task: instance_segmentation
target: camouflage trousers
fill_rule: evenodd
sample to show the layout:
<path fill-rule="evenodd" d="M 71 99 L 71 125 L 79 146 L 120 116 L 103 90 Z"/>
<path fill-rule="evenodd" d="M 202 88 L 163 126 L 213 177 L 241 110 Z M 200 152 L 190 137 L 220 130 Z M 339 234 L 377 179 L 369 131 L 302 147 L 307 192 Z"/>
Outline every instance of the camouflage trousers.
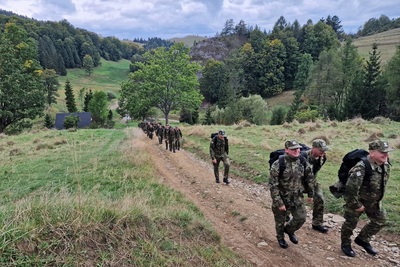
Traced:
<path fill-rule="evenodd" d="M 224 167 L 224 173 L 223 178 L 228 178 L 229 174 L 230 165 L 230 161 L 229 158 L 225 157 L 215 157 L 216 161 L 216 163 L 213 163 L 215 179 L 218 180 L 219 180 L 219 165 L 222 160 Z"/>
<path fill-rule="evenodd" d="M 313 198 L 313 211 L 312 224 L 316 226 L 322 226 L 323 222 L 324 206 L 324 198 L 322 189 L 319 183 L 315 183 L 314 193 Z"/>
<path fill-rule="evenodd" d="M 168 140 L 169 150 L 175 152 L 175 139 L 173 138 L 168 138 Z"/>
<path fill-rule="evenodd" d="M 276 236 L 278 240 L 284 239 L 285 229 L 289 233 L 294 233 L 305 223 L 306 219 L 306 210 L 303 204 L 296 206 L 286 206 L 287 211 L 279 211 L 278 207 L 272 206 L 272 210 L 274 215 L 275 222 Z M 289 211 L 291 213 L 292 217 L 286 225 L 285 224 L 286 220 L 286 216 Z"/>
<path fill-rule="evenodd" d="M 158 135 L 159 144 L 162 144 L 163 139 L 163 135 L 161 134 Z"/>
<path fill-rule="evenodd" d="M 363 203 L 365 208 L 365 212 L 367 216 L 370 221 L 363 227 L 358 235 L 359 239 L 365 242 L 369 243 L 373 235 L 377 234 L 386 224 L 386 211 L 380 207 L 380 203 Z M 359 219 L 363 212 L 358 212 L 344 205 L 344 215 L 345 221 L 342 226 L 341 231 L 341 241 L 342 245 L 351 245 L 351 238 L 353 231 L 357 226 Z"/>

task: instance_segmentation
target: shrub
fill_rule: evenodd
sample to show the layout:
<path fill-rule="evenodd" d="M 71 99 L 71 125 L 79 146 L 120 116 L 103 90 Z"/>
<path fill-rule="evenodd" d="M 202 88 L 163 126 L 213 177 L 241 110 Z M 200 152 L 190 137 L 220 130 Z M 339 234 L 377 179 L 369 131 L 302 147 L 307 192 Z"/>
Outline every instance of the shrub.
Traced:
<path fill-rule="evenodd" d="M 272 111 L 272 115 L 270 123 L 272 125 L 282 125 L 285 121 L 286 111 L 284 107 L 280 106 L 277 107 L 273 109 L 275 110 Z"/>
<path fill-rule="evenodd" d="M 304 110 L 296 113 L 295 115 L 295 119 L 302 123 L 309 121 L 315 122 L 315 121 L 319 116 L 319 114 L 317 110 L 311 110 L 307 109 L 309 110 Z"/>
<path fill-rule="evenodd" d="M 64 123 L 64 127 L 67 129 L 73 128 L 77 128 L 78 123 L 79 121 L 79 117 L 71 115 L 66 117 L 65 118 Z"/>

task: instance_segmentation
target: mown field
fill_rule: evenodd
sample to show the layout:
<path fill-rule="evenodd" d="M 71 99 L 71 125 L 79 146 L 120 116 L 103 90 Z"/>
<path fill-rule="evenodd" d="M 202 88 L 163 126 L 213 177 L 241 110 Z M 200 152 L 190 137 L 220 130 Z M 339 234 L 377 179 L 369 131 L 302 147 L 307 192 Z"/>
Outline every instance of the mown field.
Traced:
<path fill-rule="evenodd" d="M 68 78 L 74 91 L 75 99 L 79 110 L 82 106 L 82 101 L 84 100 L 79 98 L 79 93 L 80 89 L 85 88 L 88 90 L 96 91 L 98 90 L 106 92 L 113 92 L 117 97 L 119 93 L 121 82 L 126 81 L 128 78 L 130 61 L 124 59 L 117 62 L 103 60 L 102 58 L 100 66 L 96 67 L 91 75 L 87 75 L 84 69 L 67 69 L 67 76 L 60 76 L 59 79 L 60 87 L 58 91 L 59 95 L 57 98 L 58 103 L 54 106 L 61 111 L 66 110 L 65 101 L 65 83 Z"/>
<path fill-rule="evenodd" d="M 359 54 L 366 59 L 370 58 L 369 57 L 369 53 L 372 52 L 372 44 L 377 42 L 378 46 L 378 50 L 381 56 L 381 62 L 383 66 L 386 65 L 389 60 L 395 55 L 396 47 L 400 45 L 400 28 L 387 31 L 373 35 L 359 38 L 353 40 L 353 43 L 357 48 Z"/>

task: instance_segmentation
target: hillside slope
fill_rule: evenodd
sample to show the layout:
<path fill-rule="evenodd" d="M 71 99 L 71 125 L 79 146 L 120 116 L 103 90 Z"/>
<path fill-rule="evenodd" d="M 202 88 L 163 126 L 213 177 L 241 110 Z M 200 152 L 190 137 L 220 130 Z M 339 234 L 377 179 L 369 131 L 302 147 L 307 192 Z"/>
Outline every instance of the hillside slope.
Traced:
<path fill-rule="evenodd" d="M 321 266 L 330 267 L 347 266 L 381 267 L 397 266 L 396 253 L 388 248 L 387 244 L 394 242 L 381 235 L 377 238 L 380 242 L 372 242 L 381 253 L 375 257 L 366 254 L 360 247 L 353 245 L 357 255 L 356 259 L 345 257 L 340 249 L 340 227 L 343 217 L 331 214 L 325 214 L 325 220 L 330 229 L 327 235 L 319 233 L 311 229 L 311 213 L 308 209 L 307 223 L 298 231 L 299 244 L 295 245 L 289 242 L 289 249 L 281 249 L 277 243 L 269 192 L 267 185 L 258 185 L 236 176 L 232 178 L 229 186 L 222 184 L 215 184 L 211 162 L 205 162 L 183 149 L 174 153 L 165 150 L 164 145 L 159 145 L 158 141 L 149 139 L 138 129 L 134 129 L 135 133 L 144 145 L 162 182 L 183 194 L 197 206 L 211 223 L 221 237 L 222 242 L 253 265 L 262 267 L 269 266 L 317 267 Z"/>

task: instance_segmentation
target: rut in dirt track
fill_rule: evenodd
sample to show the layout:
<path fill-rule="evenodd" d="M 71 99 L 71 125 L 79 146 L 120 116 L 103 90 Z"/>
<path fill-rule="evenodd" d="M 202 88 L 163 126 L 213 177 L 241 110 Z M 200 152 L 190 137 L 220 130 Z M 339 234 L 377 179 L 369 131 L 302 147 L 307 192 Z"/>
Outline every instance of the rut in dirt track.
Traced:
<path fill-rule="evenodd" d="M 159 145 L 156 139 L 150 139 L 139 129 L 133 129 L 135 136 L 145 143 L 146 150 L 150 155 L 162 182 L 182 193 L 199 208 L 221 237 L 223 243 L 255 266 L 294 266 L 298 267 L 307 266 L 336 266 L 397 266 L 390 263 L 384 254 L 372 257 L 355 247 L 357 258 L 344 257 L 340 249 L 340 232 L 336 229 L 332 229 L 326 234 L 321 234 L 311 229 L 311 220 L 308 216 L 306 224 L 295 234 L 299 237 L 299 245 L 289 243 L 289 249 L 282 249 L 277 245 L 274 221 L 270 203 L 269 191 L 266 185 L 258 185 L 237 177 L 231 178 L 231 185 L 215 184 L 211 162 L 205 162 L 194 155 L 182 149 L 175 153 L 165 150 L 165 144 Z"/>

